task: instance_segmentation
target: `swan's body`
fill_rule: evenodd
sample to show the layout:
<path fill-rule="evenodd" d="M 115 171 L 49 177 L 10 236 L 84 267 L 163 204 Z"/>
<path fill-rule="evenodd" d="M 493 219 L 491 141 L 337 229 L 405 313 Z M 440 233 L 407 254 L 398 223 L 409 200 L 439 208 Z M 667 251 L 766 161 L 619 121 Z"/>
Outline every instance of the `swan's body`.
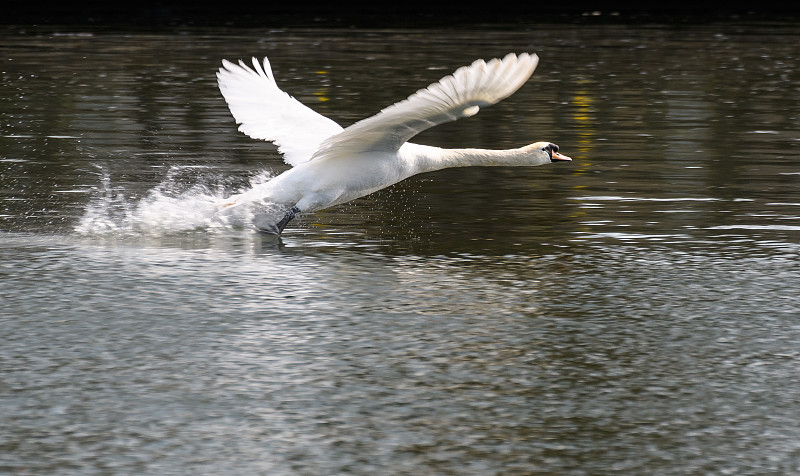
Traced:
<path fill-rule="evenodd" d="M 259 200 L 282 206 L 288 210 L 282 219 L 256 225 L 263 231 L 278 234 L 297 213 L 319 210 L 361 197 L 417 174 L 452 167 L 488 165 L 534 166 L 571 159 L 558 153 L 558 146 L 548 142 L 539 142 L 512 150 L 445 149 L 406 142 L 416 134 L 432 126 L 476 114 L 481 106 L 491 105 L 512 94 L 531 76 L 538 62 L 537 55 L 510 54 L 501 60 L 478 60 L 371 117 L 358 122 L 344 129 L 329 119 L 311 110 L 279 89 L 266 57 L 262 66 L 253 57 L 253 70 L 240 61 L 238 66 L 225 60 L 217 75 L 220 89 L 241 131 L 251 137 L 276 142 L 286 162 L 294 167 L 259 187 L 228 199 L 224 205 L 228 206 Z"/>

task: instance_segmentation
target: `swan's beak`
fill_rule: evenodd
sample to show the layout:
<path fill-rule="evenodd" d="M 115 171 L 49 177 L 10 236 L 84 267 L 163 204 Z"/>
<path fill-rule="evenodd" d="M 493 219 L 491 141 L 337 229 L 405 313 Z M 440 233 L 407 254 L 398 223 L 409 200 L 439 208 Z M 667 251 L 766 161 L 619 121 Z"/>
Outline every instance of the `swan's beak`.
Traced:
<path fill-rule="evenodd" d="M 569 157 L 565 155 L 561 154 L 556 151 L 553 151 L 551 161 L 555 162 L 558 161 L 571 161 L 573 160 Z"/>

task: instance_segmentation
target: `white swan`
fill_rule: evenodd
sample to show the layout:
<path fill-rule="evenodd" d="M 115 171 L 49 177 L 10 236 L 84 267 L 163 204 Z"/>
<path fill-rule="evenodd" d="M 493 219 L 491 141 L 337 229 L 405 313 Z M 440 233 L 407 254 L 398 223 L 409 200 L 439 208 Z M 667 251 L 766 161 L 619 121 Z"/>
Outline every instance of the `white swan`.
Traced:
<path fill-rule="evenodd" d="M 261 231 L 279 235 L 288 222 L 299 213 L 313 211 L 350 201 L 386 187 L 416 174 L 452 167 L 471 166 L 536 166 L 558 161 L 571 161 L 569 157 L 558 153 L 558 146 L 549 142 L 538 142 L 512 150 L 446 149 L 406 142 L 418 133 L 435 125 L 476 114 L 480 107 L 491 105 L 509 96 L 526 82 L 538 64 L 538 55 L 524 53 L 519 55 L 509 54 L 502 59 L 478 60 L 371 117 L 344 128 L 300 103 L 278 87 L 267 58 L 261 64 L 253 57 L 253 70 L 240 60 L 238 66 L 224 59 L 217 75 L 219 87 L 241 132 L 253 138 L 274 142 L 292 168 L 255 189 L 227 199 L 222 207 L 259 200 L 283 206 L 281 213 L 267 221 L 255 224 Z"/>

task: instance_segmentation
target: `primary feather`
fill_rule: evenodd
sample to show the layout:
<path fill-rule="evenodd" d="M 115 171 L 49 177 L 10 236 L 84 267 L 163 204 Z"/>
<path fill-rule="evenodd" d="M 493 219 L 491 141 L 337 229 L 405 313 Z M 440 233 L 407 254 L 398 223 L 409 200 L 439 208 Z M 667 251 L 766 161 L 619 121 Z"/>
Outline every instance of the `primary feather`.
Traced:
<path fill-rule="evenodd" d="M 264 57 L 263 68 L 254 57 L 252 70 L 241 61 L 236 65 L 224 59 L 217 75 L 219 87 L 241 132 L 253 138 L 269 141 L 276 144 L 286 163 L 293 166 L 310 159 L 313 153 L 323 140 L 342 131 L 342 127 L 326 117 L 319 114 L 281 90 L 276 83 L 268 59 Z"/>

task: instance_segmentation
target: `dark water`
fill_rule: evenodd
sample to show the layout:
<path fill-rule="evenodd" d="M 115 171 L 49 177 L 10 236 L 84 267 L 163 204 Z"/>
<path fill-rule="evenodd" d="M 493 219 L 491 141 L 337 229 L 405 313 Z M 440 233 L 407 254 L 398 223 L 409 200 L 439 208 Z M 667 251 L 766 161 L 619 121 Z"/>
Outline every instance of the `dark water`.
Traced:
<path fill-rule="evenodd" d="M 236 475 L 413 474 L 797 474 L 800 470 L 800 135 L 800 24 L 734 21 L 702 24 L 566 24 L 462 30 L 252 29 L 182 28 L 172 32 L 116 32 L 6 27 L 0 38 L 0 474 L 229 474 Z M 533 79 L 514 96 L 474 117 L 428 131 L 416 141 L 439 146 L 509 148 L 538 140 L 555 141 L 575 162 L 545 167 L 454 169 L 421 176 L 368 197 L 294 221 L 280 242 L 253 232 L 245 223 L 222 221 L 206 213 L 208 201 L 244 190 L 285 169 L 274 147 L 239 134 L 216 87 L 214 73 L 221 59 L 269 55 L 282 87 L 344 126 L 373 113 L 476 58 L 499 56 L 511 51 L 535 51 L 542 59 Z"/>

